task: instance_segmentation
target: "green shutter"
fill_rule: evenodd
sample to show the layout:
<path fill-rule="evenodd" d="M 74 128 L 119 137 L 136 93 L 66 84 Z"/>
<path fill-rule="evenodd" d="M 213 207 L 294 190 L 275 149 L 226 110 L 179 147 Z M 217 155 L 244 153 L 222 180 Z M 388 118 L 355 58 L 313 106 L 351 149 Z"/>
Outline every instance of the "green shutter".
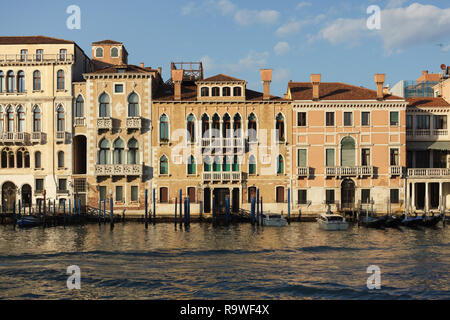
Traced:
<path fill-rule="evenodd" d="M 299 149 L 298 152 L 298 167 L 307 167 L 307 150 L 305 149 Z"/>
<path fill-rule="evenodd" d="M 335 150 L 333 149 L 327 149 L 326 152 L 326 167 L 334 167 L 335 165 Z"/>

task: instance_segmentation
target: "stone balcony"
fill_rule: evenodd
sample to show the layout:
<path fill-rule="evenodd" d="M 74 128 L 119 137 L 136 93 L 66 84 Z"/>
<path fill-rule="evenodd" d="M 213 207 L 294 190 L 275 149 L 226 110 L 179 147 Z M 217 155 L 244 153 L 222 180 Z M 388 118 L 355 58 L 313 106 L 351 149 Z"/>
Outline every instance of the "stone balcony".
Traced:
<path fill-rule="evenodd" d="M 400 176 L 400 178 L 403 174 L 403 168 L 400 166 L 390 166 L 389 169 L 389 175 L 392 177 L 396 176 Z"/>
<path fill-rule="evenodd" d="M 4 143 L 23 144 L 27 144 L 30 140 L 30 135 L 29 133 L 21 132 L 6 132 L 0 134 L 0 143 Z"/>
<path fill-rule="evenodd" d="M 450 168 L 415 168 L 413 169 L 409 169 L 407 170 L 407 174 L 408 178 L 446 178 L 446 179 L 450 178 Z"/>
<path fill-rule="evenodd" d="M 66 143 L 69 139 L 69 133 L 61 131 L 62 132 L 56 132 L 56 134 L 55 139 L 56 143 Z"/>
<path fill-rule="evenodd" d="M 326 177 L 334 177 L 338 178 L 345 177 L 358 177 L 373 176 L 374 170 L 374 168 L 370 166 L 359 167 L 355 166 L 356 167 L 328 167 L 325 169 L 325 173 Z"/>
<path fill-rule="evenodd" d="M 100 130 L 111 130 L 113 126 L 112 125 L 112 118 L 110 117 L 107 117 L 103 118 L 98 118 L 97 121 L 97 129 Z"/>
<path fill-rule="evenodd" d="M 297 176 L 300 177 L 304 177 L 309 178 L 311 174 L 311 168 L 309 167 L 298 167 L 297 170 Z"/>
<path fill-rule="evenodd" d="M 223 183 L 234 182 L 241 182 L 242 180 L 242 173 L 240 172 L 204 172 L 203 175 L 203 181 L 206 182 L 218 183 L 223 182 Z"/>
<path fill-rule="evenodd" d="M 41 132 L 34 132 L 32 133 L 31 134 L 31 143 L 36 144 L 41 144 L 45 143 L 46 138 L 46 134 Z"/>
<path fill-rule="evenodd" d="M 143 173 L 143 165 L 117 164 L 107 164 L 103 165 L 99 164 L 95 166 L 95 176 L 141 176 Z"/>
<path fill-rule="evenodd" d="M 142 119 L 139 117 L 128 117 L 126 120 L 126 128 L 129 130 L 140 130 L 142 127 Z"/>
<path fill-rule="evenodd" d="M 443 139 L 445 140 L 448 138 L 449 134 L 449 130 L 445 129 L 409 129 L 407 130 L 406 131 L 406 135 L 408 140 L 439 140 Z"/>
<path fill-rule="evenodd" d="M 43 54 L 39 55 L 33 54 L 0 54 L 0 65 L 10 65 L 39 64 L 62 63 L 74 63 L 74 54 Z"/>
<path fill-rule="evenodd" d="M 242 138 L 203 138 L 202 141 L 202 147 L 223 148 L 239 148 L 244 147 L 244 141 L 246 141 Z"/>
<path fill-rule="evenodd" d="M 85 127 L 86 125 L 86 119 L 83 117 L 75 117 L 74 120 L 74 127 Z"/>

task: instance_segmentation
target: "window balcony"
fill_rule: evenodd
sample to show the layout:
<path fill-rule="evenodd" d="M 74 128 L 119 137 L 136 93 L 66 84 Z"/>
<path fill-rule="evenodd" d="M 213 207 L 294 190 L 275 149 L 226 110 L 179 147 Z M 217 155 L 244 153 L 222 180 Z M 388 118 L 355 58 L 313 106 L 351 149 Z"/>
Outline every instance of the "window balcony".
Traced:
<path fill-rule="evenodd" d="M 1 134 L 0 135 L 0 142 L 3 143 L 27 144 L 29 142 L 30 138 L 30 137 L 29 133 L 19 132 L 6 132 Z"/>
<path fill-rule="evenodd" d="M 450 176 L 450 168 L 416 168 L 412 169 L 408 169 L 407 174 L 409 179 L 410 178 L 449 178 Z"/>
<path fill-rule="evenodd" d="M 112 128 L 112 118 L 110 117 L 106 117 L 104 118 L 98 118 L 97 121 L 97 126 L 98 130 L 111 130 Z"/>
<path fill-rule="evenodd" d="M 27 63 L 33 64 L 40 63 L 46 64 L 51 63 L 70 63 L 74 62 L 74 54 L 43 54 L 39 55 L 33 54 L 0 54 L 0 64 L 10 64 L 21 65 Z"/>
<path fill-rule="evenodd" d="M 96 164 L 95 167 L 95 176 L 141 176 L 143 173 L 143 166 L 138 164 L 139 165 L 121 164 Z"/>
<path fill-rule="evenodd" d="M 228 182 L 238 182 L 242 181 L 242 173 L 240 172 L 204 172 L 203 175 L 203 181 L 206 182 L 210 182 L 214 183 L 223 182 L 227 183 Z"/>
<path fill-rule="evenodd" d="M 391 177 L 396 176 L 402 176 L 403 174 L 403 168 L 400 166 L 390 166 L 389 169 L 389 174 Z"/>
<path fill-rule="evenodd" d="M 74 122 L 74 127 L 85 127 L 86 125 L 86 119 L 83 117 L 75 117 Z"/>
<path fill-rule="evenodd" d="M 297 176 L 300 177 L 304 177 L 309 178 L 310 176 L 311 168 L 309 167 L 298 167 L 298 172 Z"/>
<path fill-rule="evenodd" d="M 27 94 L 27 90 L 7 90 L 9 91 L 3 90 L 5 91 L 0 91 L 0 94 L 8 96 L 9 95 L 25 95 Z"/>
<path fill-rule="evenodd" d="M 130 130 L 140 130 L 142 127 L 142 119 L 139 117 L 128 117 L 126 120 L 126 128 Z"/>
<path fill-rule="evenodd" d="M 56 137 L 55 139 L 56 143 L 66 143 L 68 140 L 68 134 L 67 132 L 59 131 L 56 133 Z"/>
<path fill-rule="evenodd" d="M 58 187 L 57 192 L 57 194 L 67 194 L 70 192 L 68 190 L 60 189 Z"/>
<path fill-rule="evenodd" d="M 326 170 L 326 174 L 325 172 L 326 177 L 334 177 L 338 178 L 345 177 L 356 177 L 373 176 L 374 168 L 369 166 L 359 167 L 354 166 L 356 167 L 327 167 Z"/>
<path fill-rule="evenodd" d="M 41 132 L 33 132 L 31 135 L 31 143 L 36 144 L 43 144 L 45 140 L 45 134 Z"/>

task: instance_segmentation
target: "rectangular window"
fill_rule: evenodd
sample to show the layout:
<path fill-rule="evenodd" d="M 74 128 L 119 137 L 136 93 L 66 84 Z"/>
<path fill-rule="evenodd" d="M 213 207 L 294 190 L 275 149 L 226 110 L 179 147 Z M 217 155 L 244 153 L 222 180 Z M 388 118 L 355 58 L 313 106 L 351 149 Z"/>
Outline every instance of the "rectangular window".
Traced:
<path fill-rule="evenodd" d="M 370 124 L 370 112 L 362 112 L 361 115 L 361 125 L 364 126 L 369 126 Z"/>
<path fill-rule="evenodd" d="M 416 129 L 423 130 L 429 130 L 430 128 L 430 116 L 428 115 L 417 115 L 416 118 Z"/>
<path fill-rule="evenodd" d="M 335 125 L 334 116 L 334 112 L 326 112 L 326 126 L 333 126 Z"/>
<path fill-rule="evenodd" d="M 131 202 L 138 202 L 138 187 L 136 186 L 131 186 Z"/>
<path fill-rule="evenodd" d="M 43 57 L 43 49 L 37 49 L 36 52 L 36 61 L 42 61 Z"/>
<path fill-rule="evenodd" d="M 107 199 L 107 190 L 106 186 L 100 186 L 99 188 L 100 200 L 102 201 L 106 201 Z"/>
<path fill-rule="evenodd" d="M 67 54 L 67 50 L 65 49 L 60 49 L 60 53 L 59 57 L 60 61 L 65 61 L 66 59 Z"/>
<path fill-rule="evenodd" d="M 61 191 L 67 191 L 67 180 L 65 179 L 59 179 L 58 184 L 58 190 Z"/>
<path fill-rule="evenodd" d="M 399 149 L 395 148 L 390 150 L 390 166 L 399 166 Z"/>
<path fill-rule="evenodd" d="M 353 125 L 352 112 L 344 112 L 344 126 L 351 126 Z"/>
<path fill-rule="evenodd" d="M 442 130 L 447 129 L 447 115 L 435 115 L 434 118 L 434 128 L 437 130 Z"/>
<path fill-rule="evenodd" d="M 21 52 L 21 61 L 27 61 L 28 55 L 28 50 L 26 49 L 22 49 Z"/>
<path fill-rule="evenodd" d="M 159 197 L 160 203 L 167 203 L 169 202 L 168 195 L 168 189 L 167 187 L 163 187 L 161 188 L 160 189 L 160 195 L 159 193 L 160 199 Z"/>
<path fill-rule="evenodd" d="M 361 165 L 364 166 L 370 166 L 370 149 L 362 149 L 361 161 Z"/>
<path fill-rule="evenodd" d="M 298 112 L 298 124 L 296 124 L 300 127 L 306 126 L 306 112 Z"/>
<path fill-rule="evenodd" d="M 326 204 L 334 204 L 335 202 L 335 190 L 326 190 Z"/>
<path fill-rule="evenodd" d="M 369 204 L 370 202 L 370 189 L 362 189 L 361 192 L 361 203 L 365 204 Z"/>
<path fill-rule="evenodd" d="M 35 187 L 37 192 L 43 192 L 44 190 L 44 179 L 36 179 L 35 184 L 36 186 Z"/>
<path fill-rule="evenodd" d="M 395 111 L 391 112 L 390 113 L 390 125 L 393 126 L 398 126 L 399 124 L 399 112 Z"/>
<path fill-rule="evenodd" d="M 398 204 L 399 202 L 399 189 L 391 189 L 390 192 L 390 203 L 394 204 Z"/>
<path fill-rule="evenodd" d="M 307 167 L 307 150 L 305 149 L 299 149 L 298 152 L 298 167 Z"/>
<path fill-rule="evenodd" d="M 333 149 L 326 149 L 326 167 L 334 167 L 335 165 L 335 150 Z"/>
<path fill-rule="evenodd" d="M 307 204 L 307 190 L 298 190 L 298 204 Z"/>
<path fill-rule="evenodd" d="M 413 129 L 413 116 L 411 115 L 407 115 L 406 118 L 406 129 L 409 130 Z"/>
<path fill-rule="evenodd" d="M 196 199 L 196 188 L 194 187 L 189 187 L 188 190 L 188 195 L 190 203 L 195 203 Z"/>
<path fill-rule="evenodd" d="M 117 93 L 123 93 L 124 91 L 124 85 L 122 84 L 115 84 L 114 87 L 114 92 Z"/>
<path fill-rule="evenodd" d="M 116 194 L 116 202 L 123 202 L 123 187 L 121 186 L 116 186 L 116 190 L 115 188 Z"/>

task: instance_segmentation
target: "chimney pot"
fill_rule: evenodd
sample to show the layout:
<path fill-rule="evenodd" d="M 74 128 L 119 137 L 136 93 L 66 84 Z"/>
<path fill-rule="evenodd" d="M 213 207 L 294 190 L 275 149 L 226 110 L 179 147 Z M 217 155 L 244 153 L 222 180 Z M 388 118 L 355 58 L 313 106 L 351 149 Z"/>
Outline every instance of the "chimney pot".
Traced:
<path fill-rule="evenodd" d="M 145 63 L 140 63 L 140 67 L 143 68 L 145 68 Z"/>
<path fill-rule="evenodd" d="M 174 69 L 172 71 L 172 80 L 174 84 L 174 99 L 178 101 L 181 100 L 181 89 L 184 72 L 184 70 L 182 69 L 178 70 Z"/>
<path fill-rule="evenodd" d="M 272 80 L 272 76 L 273 70 L 271 69 L 261 69 L 260 71 L 263 84 L 263 99 L 265 100 L 269 100 L 271 96 L 270 89 L 271 84 Z"/>
<path fill-rule="evenodd" d="M 311 76 L 311 80 L 313 91 L 313 95 L 312 99 L 315 100 L 319 100 L 320 98 L 320 88 L 321 78 L 321 74 L 312 74 Z"/>
<path fill-rule="evenodd" d="M 384 98 L 384 90 L 385 74 L 376 74 L 375 76 L 375 80 L 377 87 L 377 100 L 383 100 Z"/>

